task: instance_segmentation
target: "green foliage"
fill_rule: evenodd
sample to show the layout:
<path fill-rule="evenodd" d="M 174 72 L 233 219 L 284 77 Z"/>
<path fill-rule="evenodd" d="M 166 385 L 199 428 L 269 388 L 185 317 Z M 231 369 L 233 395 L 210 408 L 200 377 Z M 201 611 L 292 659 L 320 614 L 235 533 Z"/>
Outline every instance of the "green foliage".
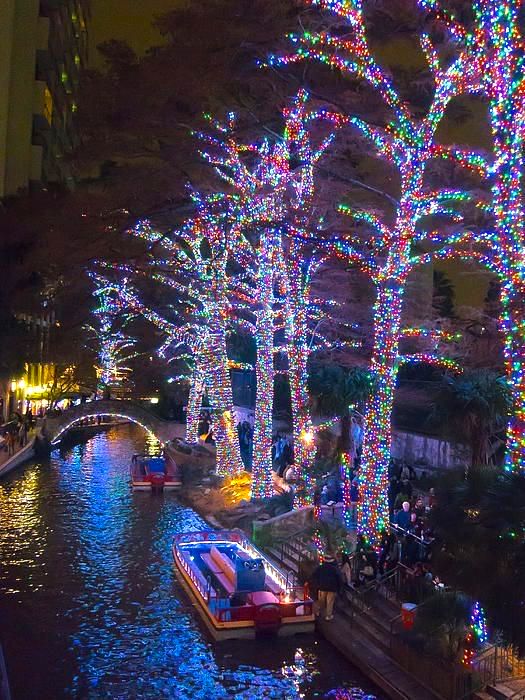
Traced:
<path fill-rule="evenodd" d="M 118 74 L 130 69 L 133 66 L 137 64 L 137 56 L 135 52 L 126 41 L 114 39 L 110 39 L 100 43 L 96 46 L 98 51 L 104 59 L 107 70 L 112 73 Z"/>
<path fill-rule="evenodd" d="M 235 362 L 250 364 L 254 365 L 256 360 L 256 346 L 254 338 L 245 334 L 233 333 L 228 336 L 228 357 Z"/>
<path fill-rule="evenodd" d="M 320 537 L 322 544 L 323 552 L 329 552 L 334 554 L 340 551 L 348 549 L 349 539 L 349 532 L 342 522 L 338 521 L 331 521 L 321 520 L 314 523 L 309 533 L 312 542 L 311 547 L 313 552 L 317 552 L 313 540 L 313 536 L 317 533 Z"/>
<path fill-rule="evenodd" d="M 525 653 L 525 607 L 523 599 L 525 588 L 525 476 L 500 472 L 491 469 L 471 470 L 466 480 L 459 473 L 443 479 L 437 488 L 437 503 L 432 512 L 432 524 L 441 546 L 434 552 L 433 569 L 444 581 L 480 601 L 486 612 L 491 626 L 501 631 L 505 640 Z"/>
<path fill-rule="evenodd" d="M 348 368 L 338 365 L 313 364 L 308 377 L 308 388 L 313 409 L 315 413 L 325 416 L 342 416 L 348 413 L 350 406 L 364 404 L 372 392 L 374 385 L 371 373 L 363 367 Z"/>
<path fill-rule="evenodd" d="M 453 592 L 437 592 L 418 607 L 413 631 L 415 635 L 419 635 L 423 638 L 426 650 L 450 662 L 459 661 L 466 635 L 470 624 L 471 602 L 465 595 Z"/>
<path fill-rule="evenodd" d="M 349 450 L 349 439 L 351 407 L 355 405 L 361 407 L 366 402 L 373 390 L 374 384 L 373 377 L 369 371 L 361 367 L 348 368 L 334 364 L 312 364 L 308 379 L 308 387 L 312 412 L 322 416 L 341 417 L 341 435 L 339 443 L 339 451 L 343 453 Z"/>
<path fill-rule="evenodd" d="M 258 521 L 253 521 L 253 529 L 252 538 L 256 546 L 263 549 L 265 548 L 269 548 L 276 544 L 277 538 L 274 536 L 270 527 L 259 526 Z"/>
<path fill-rule="evenodd" d="M 442 385 L 434 401 L 430 421 L 438 425 L 446 437 L 455 441 L 468 443 L 472 451 L 471 465 L 488 465 L 490 458 L 490 439 L 505 427 L 511 406 L 511 395 L 506 380 L 492 371 L 483 369 L 466 372 L 460 375 L 443 377 Z"/>

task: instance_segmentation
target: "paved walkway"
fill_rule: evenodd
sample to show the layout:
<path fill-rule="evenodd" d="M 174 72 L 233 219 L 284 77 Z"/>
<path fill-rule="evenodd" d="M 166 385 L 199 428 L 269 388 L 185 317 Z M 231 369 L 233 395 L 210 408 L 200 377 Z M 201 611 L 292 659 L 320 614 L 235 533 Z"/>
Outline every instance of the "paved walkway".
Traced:
<path fill-rule="evenodd" d="M 437 696 L 422 685 L 412 676 L 403 669 L 375 644 L 354 628 L 350 621 L 337 614 L 332 622 L 318 620 L 317 626 L 322 635 L 329 641 L 347 658 L 387 694 L 392 700 L 439 700 Z"/>
<path fill-rule="evenodd" d="M 28 439 L 27 444 L 22 447 L 19 444 L 18 439 L 16 440 L 15 451 L 13 455 L 10 455 L 6 449 L 0 447 L 0 473 L 9 471 L 9 462 L 13 461 L 21 455 L 19 454 L 23 451 L 29 452 L 32 447 L 36 434 L 36 430 L 34 429 L 28 433 Z"/>

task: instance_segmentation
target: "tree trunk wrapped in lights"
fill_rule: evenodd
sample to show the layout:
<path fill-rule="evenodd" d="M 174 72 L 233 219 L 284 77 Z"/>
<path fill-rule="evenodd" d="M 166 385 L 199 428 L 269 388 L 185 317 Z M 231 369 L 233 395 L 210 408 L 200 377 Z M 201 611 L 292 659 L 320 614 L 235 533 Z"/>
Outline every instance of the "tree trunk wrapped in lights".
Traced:
<path fill-rule="evenodd" d="M 335 132 L 344 122 L 339 115 L 324 109 L 311 109 L 308 104 L 308 93 L 301 89 L 290 107 L 283 110 L 285 126 L 283 139 L 292 195 L 288 207 L 288 223 L 285 236 L 281 237 L 280 260 L 280 278 L 284 286 L 283 322 L 286 338 L 286 349 L 291 400 L 294 464 L 300 486 L 296 498 L 295 506 L 311 505 L 313 498 L 313 489 L 310 480 L 310 474 L 317 447 L 309 409 L 308 380 L 308 362 L 311 355 L 319 350 L 327 349 L 325 338 L 319 331 L 320 323 L 327 312 L 321 300 L 314 298 L 312 292 L 312 282 L 324 260 L 324 256 L 313 252 L 311 241 L 317 233 L 319 222 L 315 212 L 316 167 L 334 139 Z M 329 132 L 315 144 L 313 138 L 314 126 L 318 130 L 321 123 L 329 124 Z"/>
<path fill-rule="evenodd" d="M 317 300 L 311 298 L 311 279 L 320 261 L 304 259 L 309 240 L 318 224 L 313 215 L 314 167 L 333 139 L 332 126 L 340 126 L 340 117 L 326 110 L 309 109 L 307 92 L 301 89 L 290 106 L 283 110 L 285 125 L 283 138 L 274 143 L 265 140 L 258 144 L 244 145 L 231 138 L 211 139 L 205 135 L 201 137 L 211 147 L 205 156 L 246 205 L 246 214 L 238 227 L 259 231 L 259 241 L 247 256 L 247 279 L 236 283 L 233 293 L 237 308 L 244 317 L 236 322 L 255 337 L 257 349 L 257 390 L 255 411 L 253 473 L 253 496 L 258 497 L 270 495 L 273 490 L 272 465 L 272 416 L 274 384 L 274 356 L 278 352 L 288 356 L 288 374 L 292 397 L 292 416 L 295 460 L 299 460 L 301 476 L 307 481 L 309 468 L 315 451 L 314 446 L 303 439 L 309 432 L 310 420 L 308 415 L 306 367 L 309 355 L 321 346 L 316 332 L 312 335 L 310 329 L 319 319 L 320 308 Z M 311 123 L 321 121 L 329 125 L 329 133 L 314 146 L 311 139 Z M 256 157 L 255 165 L 248 169 L 242 157 L 247 151 Z M 285 335 L 284 344 L 275 348 L 275 332 L 283 328 Z"/>
<path fill-rule="evenodd" d="M 435 22 L 447 29 L 449 40 L 461 50 L 467 50 L 483 66 L 479 92 L 488 100 L 490 124 L 493 138 L 494 162 L 484 168 L 484 176 L 492 182 L 492 202 L 489 208 L 494 218 L 493 225 L 471 238 L 469 251 L 458 246 L 458 255 L 471 260 L 479 252 L 479 262 L 498 273 L 502 286 L 500 327 L 504 336 L 504 350 L 507 378 L 513 395 L 514 403 L 507 434 L 506 470 L 525 471 L 525 274 L 523 266 L 523 250 L 525 243 L 523 192 L 523 178 L 525 134 L 525 54 L 523 48 L 525 39 L 522 29 L 522 0 L 485 0 L 472 3 L 473 24 L 467 27 L 453 13 L 445 11 L 440 0 L 419 0 L 419 4 L 429 11 Z M 454 250 L 449 248 L 444 254 L 452 258 Z"/>
<path fill-rule="evenodd" d="M 375 378 L 375 391 L 367 407 L 363 443 L 362 462 L 364 475 L 359 479 L 360 499 L 358 503 L 358 521 L 361 532 L 371 536 L 380 532 L 388 523 L 388 467 L 391 449 L 391 434 L 390 429 L 398 362 L 398 341 L 400 333 L 402 301 L 404 286 L 398 279 L 380 281 L 375 306 L 375 327 L 374 350 L 371 362 L 371 369 Z"/>
<path fill-rule="evenodd" d="M 254 425 L 252 471 L 252 497 L 257 498 L 270 497 L 273 493 L 272 459 L 274 384 L 274 338 L 275 316 L 274 304 L 275 262 L 280 233 L 269 230 L 261 234 L 259 246 L 257 283 L 256 288 L 259 301 L 256 313 L 256 343 L 257 351 L 256 372 L 257 394 Z"/>
<path fill-rule="evenodd" d="M 189 392 L 186 415 L 186 440 L 191 443 L 196 443 L 199 438 L 199 431 L 200 413 L 204 394 L 206 390 L 205 381 L 205 377 L 206 367 L 196 359 L 194 368 L 191 374 Z"/>
<path fill-rule="evenodd" d="M 484 83 L 490 100 L 490 119 L 494 141 L 495 175 L 493 190 L 493 201 L 497 247 L 505 264 L 502 292 L 502 310 L 501 325 L 504 335 L 504 351 L 507 376 L 512 393 L 514 406 L 507 433 L 506 470 L 525 472 L 525 272 L 523 264 L 523 251 L 525 244 L 525 211 L 523 203 L 523 177 L 525 137 L 525 69 L 524 36 L 522 30 L 522 3 L 518 0 L 493 1 L 476 6 L 478 28 L 483 34 L 487 70 Z"/>
<path fill-rule="evenodd" d="M 130 233 L 148 242 L 155 253 L 148 257 L 148 263 L 144 268 L 117 267 L 125 278 L 119 290 L 122 306 L 152 322 L 164 335 L 166 339 L 158 354 L 172 360 L 179 356 L 191 365 L 187 439 L 197 440 L 200 410 L 204 393 L 210 398 L 214 419 L 214 433 L 217 451 L 217 472 L 222 475 L 234 475 L 244 470 L 234 418 L 234 410 L 228 359 L 226 352 L 226 335 L 230 327 L 229 312 L 231 308 L 229 293 L 232 280 L 226 269 L 236 240 L 229 240 L 229 208 L 213 198 L 201 197 L 194 193 L 193 197 L 199 216 L 168 236 L 153 230 L 147 221 L 137 225 Z M 129 280 L 133 276 L 137 285 L 152 284 L 163 289 L 164 295 L 175 292 L 179 306 L 171 305 L 170 314 L 159 312 L 142 301 L 137 291 L 131 289 Z"/>
<path fill-rule="evenodd" d="M 375 213 L 344 208 L 359 224 L 372 228 L 374 234 L 367 249 L 359 250 L 360 242 L 344 244 L 338 248 L 350 259 L 371 272 L 377 291 L 374 320 L 375 335 L 372 366 L 376 375 L 378 392 L 370 404 L 365 431 L 360 486 L 363 495 L 359 507 L 359 530 L 375 544 L 379 541 L 381 528 L 389 521 L 386 495 L 391 439 L 391 414 L 398 357 L 403 292 L 407 276 L 415 261 L 411 253 L 411 244 L 426 237 L 418 228 L 419 220 L 432 216 L 448 216 L 459 222 L 455 206 L 469 197 L 465 192 L 450 190 L 429 190 L 424 184 L 425 171 L 430 161 L 441 156 L 435 145 L 435 134 L 450 101 L 456 96 L 479 89 L 480 62 L 465 49 L 454 62 L 444 66 L 429 36 L 422 33 L 420 42 L 435 83 L 433 99 L 424 118 L 416 118 L 394 87 L 391 77 L 373 56 L 368 43 L 362 0 L 311 0 L 311 5 L 329 11 L 348 28 L 343 37 L 326 31 L 306 32 L 291 37 L 295 52 L 285 57 L 271 57 L 270 64 L 285 64 L 311 60 L 339 70 L 348 77 L 361 79 L 378 92 L 388 113 L 388 126 L 381 127 L 355 116 L 341 117 L 374 147 L 379 157 L 386 160 L 398 170 L 401 184 L 393 225 L 379 218 Z M 463 159 L 469 163 L 468 153 Z"/>

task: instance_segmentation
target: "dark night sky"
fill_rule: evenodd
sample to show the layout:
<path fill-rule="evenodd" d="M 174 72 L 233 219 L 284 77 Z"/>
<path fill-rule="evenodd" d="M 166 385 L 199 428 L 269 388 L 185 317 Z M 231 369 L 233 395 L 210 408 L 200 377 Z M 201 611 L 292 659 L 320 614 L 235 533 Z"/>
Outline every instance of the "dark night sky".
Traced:
<path fill-rule="evenodd" d="M 140 55 L 149 46 L 161 44 L 163 40 L 159 33 L 150 25 L 155 15 L 161 14 L 181 4 L 185 0 L 92 0 L 91 6 L 92 10 L 90 28 L 90 60 L 93 65 L 97 65 L 99 61 L 96 45 L 102 41 L 113 38 L 126 40 Z"/>
<path fill-rule="evenodd" d="M 90 26 L 90 63 L 95 66 L 99 65 L 100 61 L 96 46 L 99 42 L 113 38 L 126 40 L 140 56 L 149 46 L 163 44 L 163 38 L 152 26 L 152 21 L 156 15 L 166 12 L 178 5 L 191 2 L 196 0 L 92 0 L 92 14 Z M 484 274 L 473 274 L 473 270 L 468 271 L 459 263 L 448 263 L 439 265 L 452 277 L 456 290 L 456 300 L 459 305 L 481 306 L 486 292 L 488 277 Z"/>

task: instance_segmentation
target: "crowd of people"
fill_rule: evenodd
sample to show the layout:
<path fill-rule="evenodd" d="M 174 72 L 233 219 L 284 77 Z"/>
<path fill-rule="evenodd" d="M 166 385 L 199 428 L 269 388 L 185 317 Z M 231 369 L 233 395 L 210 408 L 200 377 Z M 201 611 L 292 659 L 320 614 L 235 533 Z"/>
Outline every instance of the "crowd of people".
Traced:
<path fill-rule="evenodd" d="M 390 527 L 383 531 L 380 544 L 377 550 L 370 546 L 362 536 L 357 537 L 355 551 L 350 554 L 345 552 L 325 553 L 324 560 L 314 574 L 310 582 L 313 590 L 318 592 L 318 610 L 325 613 L 325 619 L 333 620 L 333 606 L 338 592 L 344 591 L 345 587 L 359 589 L 377 581 L 386 581 L 395 570 L 397 580 L 395 584 L 404 588 L 404 595 L 419 602 L 425 591 L 437 587 L 442 588 L 443 584 L 432 572 L 432 545 L 435 539 L 428 519 L 436 500 L 435 491 L 432 487 L 427 494 L 420 493 L 415 482 L 416 474 L 413 468 L 402 461 L 392 460 L 389 468 L 390 486 L 389 491 Z M 333 475 L 327 477 L 316 490 L 315 504 L 319 506 L 334 506 L 343 500 L 343 481 Z M 355 520 L 359 495 L 358 485 L 359 465 L 357 459 L 350 471 L 351 486 L 350 496 L 351 517 Z"/>
<path fill-rule="evenodd" d="M 18 449 L 24 447 L 28 442 L 28 437 L 35 424 L 35 420 L 31 408 L 29 408 L 23 416 L 18 412 L 14 413 L 11 420 L 3 427 L 0 437 L 0 447 L 6 451 L 8 456 L 13 456 Z"/>

